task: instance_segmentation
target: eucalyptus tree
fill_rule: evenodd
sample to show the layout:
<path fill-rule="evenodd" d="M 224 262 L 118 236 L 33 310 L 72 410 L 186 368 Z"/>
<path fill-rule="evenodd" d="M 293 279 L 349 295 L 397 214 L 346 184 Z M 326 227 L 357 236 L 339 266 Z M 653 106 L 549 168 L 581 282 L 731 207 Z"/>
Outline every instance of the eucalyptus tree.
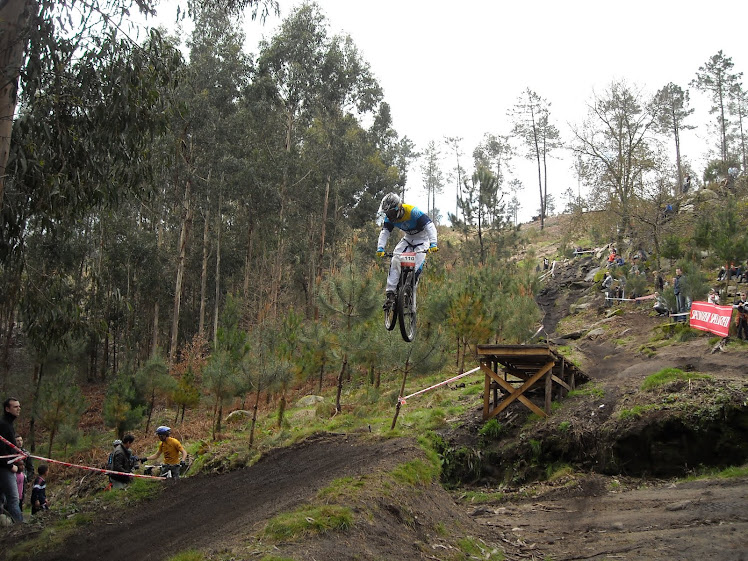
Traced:
<path fill-rule="evenodd" d="M 275 232 L 277 244 L 269 304 L 277 312 L 288 251 L 300 255 L 303 261 L 322 263 L 328 242 L 327 225 L 353 211 L 362 200 L 370 212 L 383 182 L 372 182 L 370 173 L 363 169 L 371 158 L 381 160 L 381 156 L 366 149 L 366 139 L 359 121 L 364 115 L 379 116 L 383 119 L 375 122 L 378 131 L 388 131 L 388 107 L 380 105 L 381 89 L 349 36 L 328 36 L 326 20 L 315 4 L 304 4 L 282 23 L 280 30 L 270 41 L 261 43 L 257 63 L 256 90 L 262 90 L 257 94 L 270 108 L 274 126 L 269 130 L 275 134 L 265 145 L 275 150 L 277 197 Z M 317 234 L 316 252 L 308 252 L 309 240 L 302 237 L 286 235 L 301 230 Z M 320 269 L 309 262 L 308 269 L 319 279 Z M 382 163 L 378 177 L 389 172 L 387 164 Z M 332 217 L 329 208 L 336 209 Z M 379 141 L 386 145 L 386 138 Z"/>
<path fill-rule="evenodd" d="M 525 155 L 527 159 L 536 161 L 538 176 L 538 183 L 540 199 L 540 209 L 541 229 L 543 229 L 546 215 L 546 205 L 548 181 L 547 172 L 547 160 L 552 151 L 560 147 L 560 134 L 557 128 L 550 120 L 550 103 L 528 87 L 521 95 L 511 112 L 513 123 L 512 135 L 518 136 L 526 150 Z"/>
<path fill-rule="evenodd" d="M 689 92 L 674 83 L 670 82 L 655 94 L 654 102 L 657 112 L 657 125 L 660 132 L 671 135 L 675 145 L 677 176 L 677 188 L 680 189 L 684 182 L 684 178 L 681 155 L 680 134 L 683 130 L 695 129 L 694 125 L 685 125 L 685 120 L 694 113 L 694 109 L 689 106 Z"/>
<path fill-rule="evenodd" d="M 729 113 L 729 102 L 731 93 L 739 83 L 742 72 L 735 73 L 732 58 L 727 56 L 720 50 L 698 69 L 695 78 L 691 81 L 691 85 L 711 96 L 712 105 L 709 113 L 716 115 L 719 135 L 719 152 L 723 164 L 727 162 L 730 156 Z"/>
<path fill-rule="evenodd" d="M 72 57 L 78 57 L 77 51 L 106 51 L 103 38 L 127 34 L 122 32 L 133 7 L 147 15 L 154 15 L 158 0 L 33 0 L 3 0 L 0 4 L 0 209 L 5 202 L 4 191 L 7 179 L 6 166 L 10 152 L 12 127 L 20 92 L 35 91 L 34 84 L 50 71 L 54 76 Z M 179 12 L 190 14 L 203 5 L 215 6 L 228 13 L 236 14 L 251 6 L 253 19 L 259 14 L 263 19 L 271 10 L 278 11 L 277 0 L 185 0 L 186 9 Z M 116 82 L 118 87 L 127 88 L 127 81 Z M 45 61 L 50 63 L 49 68 L 44 68 Z"/>
<path fill-rule="evenodd" d="M 655 161 L 652 146 L 655 141 L 653 135 L 657 121 L 657 114 L 652 105 L 640 91 L 623 82 L 615 82 L 601 95 L 594 94 L 588 105 L 588 115 L 582 124 L 572 128 L 575 139 L 572 149 L 582 161 L 584 177 L 591 189 L 591 197 L 599 199 L 606 209 L 619 217 L 619 236 L 630 228 L 631 203 L 645 181 L 645 175 L 655 169 Z"/>

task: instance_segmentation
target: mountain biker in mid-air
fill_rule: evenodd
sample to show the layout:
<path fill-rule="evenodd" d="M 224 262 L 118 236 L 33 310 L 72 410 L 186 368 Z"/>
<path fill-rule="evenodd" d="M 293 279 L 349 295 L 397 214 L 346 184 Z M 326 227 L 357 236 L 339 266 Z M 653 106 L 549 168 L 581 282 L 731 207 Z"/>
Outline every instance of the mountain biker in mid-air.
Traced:
<path fill-rule="evenodd" d="M 386 215 L 378 241 L 377 256 L 384 257 L 384 249 L 391 233 L 396 226 L 406 233 L 395 248 L 394 253 L 400 253 L 409 249 L 418 251 L 419 249 L 426 250 L 430 253 L 438 251 L 436 226 L 428 216 L 413 205 L 403 204 L 400 197 L 394 193 L 388 193 L 381 202 L 381 211 Z M 393 255 L 386 284 L 386 300 L 383 307 L 386 309 L 394 305 L 399 275 L 396 259 Z M 425 253 L 419 251 L 416 255 L 417 279 L 420 275 L 425 259 Z"/>

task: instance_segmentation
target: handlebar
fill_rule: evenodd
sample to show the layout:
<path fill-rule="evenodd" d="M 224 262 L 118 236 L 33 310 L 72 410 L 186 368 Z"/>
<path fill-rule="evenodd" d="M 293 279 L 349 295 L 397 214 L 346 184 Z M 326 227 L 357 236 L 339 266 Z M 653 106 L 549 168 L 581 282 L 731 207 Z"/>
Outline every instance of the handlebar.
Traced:
<path fill-rule="evenodd" d="M 401 255 L 405 253 L 429 253 L 428 249 L 422 249 L 424 250 L 420 250 L 401 252 L 385 252 L 383 256 L 384 257 L 392 257 L 396 255 Z"/>

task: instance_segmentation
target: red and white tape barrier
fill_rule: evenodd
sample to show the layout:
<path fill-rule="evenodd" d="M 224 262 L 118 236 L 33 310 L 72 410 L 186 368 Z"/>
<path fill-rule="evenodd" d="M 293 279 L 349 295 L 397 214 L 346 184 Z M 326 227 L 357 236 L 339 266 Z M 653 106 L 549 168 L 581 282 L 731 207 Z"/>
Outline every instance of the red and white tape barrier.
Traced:
<path fill-rule="evenodd" d="M 424 389 L 418 391 L 407 396 L 398 398 L 398 402 L 402 405 L 406 404 L 407 399 L 408 399 L 442 386 L 478 371 L 481 367 L 479 366 L 469 371 L 453 377 Z"/>
<path fill-rule="evenodd" d="M 164 477 L 127 473 L 81 465 L 52 459 L 25 453 L 14 444 L 5 439 L 4 437 L 0 436 L 0 440 L 20 453 L 14 456 L 2 456 L 2 458 L 12 458 L 6 463 L 12 463 L 19 459 L 23 459 L 27 457 L 65 466 L 69 467 L 73 467 L 89 471 L 98 472 L 104 474 L 123 475 L 134 478 L 153 479 L 164 480 L 168 478 Z"/>

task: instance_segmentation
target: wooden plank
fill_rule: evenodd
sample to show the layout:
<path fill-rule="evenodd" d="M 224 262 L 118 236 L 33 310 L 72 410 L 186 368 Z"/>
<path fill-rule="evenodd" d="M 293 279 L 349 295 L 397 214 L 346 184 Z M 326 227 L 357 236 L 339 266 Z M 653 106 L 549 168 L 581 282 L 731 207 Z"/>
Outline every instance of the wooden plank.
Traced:
<path fill-rule="evenodd" d="M 486 419 L 489 413 L 490 409 L 490 378 L 487 376 L 485 376 L 484 387 L 484 398 L 483 415 L 483 419 Z M 483 369 L 485 366 L 485 362 L 481 361 L 481 368 Z M 490 368 L 487 369 L 490 370 Z"/>
<path fill-rule="evenodd" d="M 567 391 L 571 391 L 571 387 L 565 382 L 561 379 L 554 375 L 552 377 L 553 381 L 565 388 Z"/>
<path fill-rule="evenodd" d="M 538 415 L 543 417 L 547 416 L 544 412 L 522 394 L 551 369 L 554 363 L 550 362 L 518 388 L 514 388 L 513 386 L 496 375 L 490 369 L 482 367 L 487 377 L 490 377 L 510 393 L 502 402 L 494 407 L 494 408 L 484 420 L 496 416 L 515 400 L 518 400 Z"/>
<path fill-rule="evenodd" d="M 552 378 L 552 370 L 549 370 L 545 375 L 545 400 L 544 407 L 546 415 L 550 415 L 551 411 L 552 393 L 552 387 L 553 383 Z"/>

